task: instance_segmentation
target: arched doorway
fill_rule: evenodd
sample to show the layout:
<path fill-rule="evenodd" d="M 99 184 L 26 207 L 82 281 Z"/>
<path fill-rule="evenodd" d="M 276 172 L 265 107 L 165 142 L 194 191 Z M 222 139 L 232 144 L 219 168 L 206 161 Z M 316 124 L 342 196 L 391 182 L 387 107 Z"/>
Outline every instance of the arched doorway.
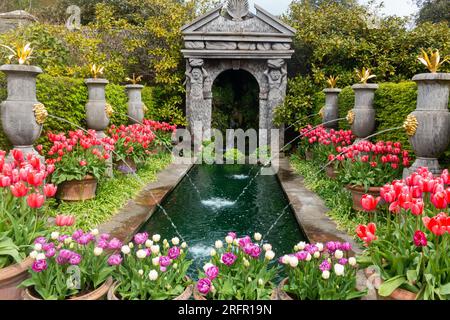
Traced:
<path fill-rule="evenodd" d="M 212 89 L 213 98 L 212 105 L 212 128 L 220 130 L 224 135 L 227 129 L 242 129 L 245 131 L 249 129 L 259 129 L 259 95 L 260 89 L 257 81 L 251 73 L 241 69 L 242 70 L 227 70 L 221 73 L 214 81 Z"/>

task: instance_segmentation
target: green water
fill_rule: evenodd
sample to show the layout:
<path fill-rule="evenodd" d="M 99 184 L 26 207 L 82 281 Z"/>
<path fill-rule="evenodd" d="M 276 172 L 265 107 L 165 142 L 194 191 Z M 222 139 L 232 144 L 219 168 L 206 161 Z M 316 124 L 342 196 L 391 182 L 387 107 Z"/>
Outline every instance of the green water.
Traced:
<path fill-rule="evenodd" d="M 238 236 L 251 235 L 258 231 L 264 236 L 273 225 L 273 227 L 263 242 L 272 244 L 277 258 L 287 253 L 291 253 L 296 243 L 306 240 L 290 207 L 279 182 L 276 176 L 259 176 L 252 182 L 247 190 L 237 203 L 234 202 L 251 179 L 258 172 L 259 167 L 247 165 L 197 165 L 189 173 L 192 183 L 198 187 L 199 195 L 195 190 L 186 176 L 165 200 L 162 205 L 182 236 L 189 246 L 189 253 L 195 262 L 191 269 L 191 275 L 197 275 L 196 269 L 201 267 L 209 258 L 209 254 L 217 239 L 223 240 L 229 231 L 237 232 Z M 160 208 L 153 215 L 141 231 L 146 231 L 151 235 L 158 233 L 169 240 L 176 235 L 174 228 Z"/>

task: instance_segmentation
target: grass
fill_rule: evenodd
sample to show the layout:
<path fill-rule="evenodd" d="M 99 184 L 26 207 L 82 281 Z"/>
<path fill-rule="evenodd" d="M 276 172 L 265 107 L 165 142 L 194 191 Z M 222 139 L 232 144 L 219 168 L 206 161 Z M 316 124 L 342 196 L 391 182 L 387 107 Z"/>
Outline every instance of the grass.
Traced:
<path fill-rule="evenodd" d="M 97 190 L 97 195 L 95 199 L 81 202 L 61 202 L 53 201 L 49 203 L 49 207 L 47 212 L 49 216 L 53 217 L 59 214 L 72 215 L 76 217 L 76 222 L 75 227 L 88 230 L 94 228 L 107 221 L 124 207 L 129 200 L 137 196 L 143 187 L 149 183 L 156 180 L 156 174 L 172 162 L 171 154 L 166 153 L 162 153 L 157 155 L 152 156 L 143 167 L 138 170 L 137 174 L 139 178 L 133 175 L 125 175 L 115 172 L 114 179 L 105 180 L 100 183 Z"/>
<path fill-rule="evenodd" d="M 324 200 L 325 204 L 331 210 L 326 214 L 335 221 L 339 229 L 346 232 L 353 237 L 356 238 L 355 229 L 360 224 L 366 224 L 370 222 L 368 214 L 363 212 L 358 212 L 353 209 L 351 195 L 340 183 L 327 177 L 324 171 L 320 172 L 321 166 L 314 162 L 301 159 L 298 155 L 293 155 L 290 160 L 295 172 L 304 177 L 304 182 L 306 187 L 320 196 Z"/>

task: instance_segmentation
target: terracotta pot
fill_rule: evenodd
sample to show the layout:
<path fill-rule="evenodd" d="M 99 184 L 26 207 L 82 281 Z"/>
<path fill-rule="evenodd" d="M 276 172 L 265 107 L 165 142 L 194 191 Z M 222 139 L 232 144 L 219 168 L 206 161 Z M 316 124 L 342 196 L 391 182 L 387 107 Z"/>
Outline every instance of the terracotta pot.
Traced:
<path fill-rule="evenodd" d="M 336 180 L 338 176 L 338 172 L 334 167 L 333 165 L 330 165 L 325 168 L 326 175 L 331 179 L 334 180 Z"/>
<path fill-rule="evenodd" d="M 371 195 L 375 197 L 379 197 L 380 193 L 381 187 L 372 187 L 366 192 L 364 187 L 355 186 L 351 186 L 349 185 L 345 187 L 351 192 L 352 196 L 353 204 L 353 208 L 358 211 L 364 211 L 364 210 L 361 204 L 361 200 L 363 195 L 367 194 Z"/>
<path fill-rule="evenodd" d="M 186 301 L 190 299 L 192 295 L 193 291 L 193 285 L 189 285 L 182 294 L 181 294 L 177 297 L 171 300 L 177 300 Z M 115 294 L 116 289 L 119 284 L 118 282 L 115 282 L 110 288 L 107 295 L 107 300 L 121 300 Z"/>
<path fill-rule="evenodd" d="M 94 177 L 90 176 L 86 176 L 83 180 L 79 181 L 77 180 L 67 181 L 63 183 L 58 186 L 58 191 L 56 197 L 61 200 L 68 201 L 82 201 L 89 200 L 95 198 L 97 186 L 97 181 Z"/>
<path fill-rule="evenodd" d="M 195 300 L 200 301 L 206 301 L 207 299 L 206 297 L 199 292 L 196 286 L 194 286 L 193 295 Z M 277 289 L 274 289 L 271 295 L 270 300 L 272 301 L 279 300 L 278 291 Z"/>
<path fill-rule="evenodd" d="M 65 300 L 104 300 L 109 290 L 113 283 L 113 279 L 110 277 L 98 288 L 95 290 L 91 292 L 81 295 L 67 299 Z M 23 300 L 43 300 L 35 295 L 38 295 L 34 292 L 35 291 L 28 288 L 23 291 Z"/>
<path fill-rule="evenodd" d="M 308 161 L 312 161 L 314 157 L 313 154 L 313 152 L 311 151 L 305 151 L 305 159 Z"/>
<path fill-rule="evenodd" d="M 121 160 L 116 162 L 115 165 L 116 169 L 122 173 L 125 174 L 132 174 L 136 173 L 137 169 L 137 166 L 135 162 L 131 159 L 127 158 L 125 161 Z"/>
<path fill-rule="evenodd" d="M 377 295 L 380 299 L 389 300 L 396 300 L 403 301 L 412 300 L 416 300 L 417 296 L 418 295 L 414 293 L 404 289 L 398 288 L 388 297 L 384 297 L 380 296 L 377 291 Z M 370 280 L 371 278 L 375 273 L 374 269 L 366 268 L 364 271 L 367 278 Z M 382 280 L 380 276 L 377 277 L 378 283 L 373 285 L 380 285 L 384 282 L 383 279 Z"/>
<path fill-rule="evenodd" d="M 30 257 L 28 257 L 20 263 L 4 268 L 0 269 L 0 300 L 20 300 L 22 296 L 23 288 L 16 288 L 29 276 L 28 270 L 32 265 L 35 260 Z"/>

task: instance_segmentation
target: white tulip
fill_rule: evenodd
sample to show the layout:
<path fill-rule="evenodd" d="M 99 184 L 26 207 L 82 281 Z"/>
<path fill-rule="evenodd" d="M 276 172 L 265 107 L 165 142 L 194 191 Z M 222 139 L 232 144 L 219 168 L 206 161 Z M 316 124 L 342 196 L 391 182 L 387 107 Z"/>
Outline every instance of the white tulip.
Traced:
<path fill-rule="evenodd" d="M 60 234 L 59 232 L 52 232 L 51 235 L 51 239 L 53 240 L 57 240 L 59 238 Z"/>
<path fill-rule="evenodd" d="M 174 237 L 171 241 L 174 246 L 175 246 L 179 245 L 180 241 L 181 240 L 177 237 Z"/>
<path fill-rule="evenodd" d="M 166 239 L 164 239 L 163 242 L 164 245 L 168 244 L 168 240 Z"/>
<path fill-rule="evenodd" d="M 36 260 L 45 260 L 46 258 L 45 254 L 43 253 L 38 253 L 36 256 Z"/>
<path fill-rule="evenodd" d="M 233 237 L 229 236 L 228 235 L 225 239 L 226 243 L 228 244 L 232 244 L 234 240 Z"/>
<path fill-rule="evenodd" d="M 264 286 L 264 280 L 260 278 L 258 281 L 258 283 L 260 286 Z"/>
<path fill-rule="evenodd" d="M 154 234 L 156 235 L 153 235 L 152 240 L 155 242 L 159 242 L 161 238 L 162 237 L 158 234 Z"/>
<path fill-rule="evenodd" d="M 214 266 L 214 265 L 210 263 L 206 263 L 208 264 L 205 264 L 203 268 L 204 272 L 207 272 L 208 269 Z"/>
<path fill-rule="evenodd" d="M 339 250 L 336 250 L 335 254 L 335 258 L 338 259 L 342 259 L 344 254 L 343 255 L 343 251 Z"/>
<path fill-rule="evenodd" d="M 297 244 L 297 246 L 299 250 L 300 252 L 300 250 L 304 250 L 306 246 L 306 242 L 301 242 Z"/>
<path fill-rule="evenodd" d="M 134 244 L 135 243 L 131 242 L 127 245 L 132 249 L 134 248 Z"/>
<path fill-rule="evenodd" d="M 97 229 L 93 229 L 91 232 L 92 235 L 95 236 L 99 235 L 99 230 Z"/>
<path fill-rule="evenodd" d="M 221 240 L 217 240 L 215 243 L 215 247 L 216 249 L 220 249 L 223 248 L 223 242 Z"/>
<path fill-rule="evenodd" d="M 248 277 L 247 281 L 249 282 L 249 283 L 253 281 L 251 277 Z"/>
<path fill-rule="evenodd" d="M 159 245 L 152 245 L 151 248 L 151 252 L 154 254 L 158 254 L 160 252 L 160 248 Z"/>
<path fill-rule="evenodd" d="M 350 257 L 348 261 L 349 265 L 352 266 L 356 266 L 357 262 L 356 258 L 354 257 Z"/>
<path fill-rule="evenodd" d="M 154 266 L 158 266 L 159 264 L 159 257 L 156 257 L 152 259 L 152 263 Z"/>
<path fill-rule="evenodd" d="M 323 243 L 316 243 L 316 246 L 320 252 L 323 252 L 324 248 L 324 247 Z"/>
<path fill-rule="evenodd" d="M 164 242 L 166 243 L 163 243 L 163 247 L 166 249 L 170 247 L 170 244 L 168 242 Z"/>
<path fill-rule="evenodd" d="M 96 256 L 100 256 L 103 252 L 103 248 L 97 247 L 94 249 L 94 255 Z"/>
<path fill-rule="evenodd" d="M 178 267 L 178 264 L 176 263 L 174 263 L 172 267 L 175 271 Z"/>
<path fill-rule="evenodd" d="M 69 245 L 69 248 L 72 249 L 73 249 L 75 245 L 72 241 Z"/>
<path fill-rule="evenodd" d="M 42 249 L 42 244 L 38 243 L 37 242 L 34 246 L 34 250 L 39 251 L 43 250 Z"/>
<path fill-rule="evenodd" d="M 149 239 L 147 241 L 146 239 L 145 245 L 148 249 L 149 248 L 153 245 L 153 241 Z"/>
<path fill-rule="evenodd" d="M 144 272 L 141 268 L 138 272 L 139 275 L 142 276 L 143 276 Z"/>
<path fill-rule="evenodd" d="M 298 266 L 299 262 L 298 258 L 294 256 L 290 256 L 292 257 L 289 257 L 289 264 L 292 268 L 296 268 Z"/>
<path fill-rule="evenodd" d="M 123 247 L 122 245 L 121 252 L 126 255 L 130 254 L 131 250 L 129 246 L 125 245 Z"/>
<path fill-rule="evenodd" d="M 294 251 L 297 252 L 299 251 L 299 248 L 296 244 L 294 247 Z"/>
<path fill-rule="evenodd" d="M 65 239 L 64 242 L 66 245 L 70 244 L 72 241 L 72 239 L 73 238 L 69 237 Z"/>
<path fill-rule="evenodd" d="M 233 242 L 234 245 L 237 246 L 239 245 L 239 243 L 237 239 L 234 239 Z"/>
<path fill-rule="evenodd" d="M 151 270 L 149 274 L 149 278 L 152 282 L 153 281 L 157 280 L 158 276 L 158 272 L 155 270 Z"/>
<path fill-rule="evenodd" d="M 267 251 L 266 251 L 265 255 L 265 259 L 269 260 L 269 261 L 273 259 L 274 259 L 275 255 L 275 253 L 271 250 Z"/>
<path fill-rule="evenodd" d="M 322 273 L 322 278 L 326 280 L 330 278 L 330 272 L 326 270 Z"/>
<path fill-rule="evenodd" d="M 34 250 L 34 251 L 31 252 L 29 256 L 33 259 L 37 259 L 36 258 L 38 254 L 38 252 Z"/>
<path fill-rule="evenodd" d="M 210 256 L 214 257 L 214 255 L 215 257 L 217 253 L 215 249 L 211 249 L 210 254 Z"/>
<path fill-rule="evenodd" d="M 290 257 L 288 255 L 284 255 L 281 259 L 281 261 L 283 264 L 287 264 L 289 263 Z"/>
<path fill-rule="evenodd" d="M 216 291 L 215 287 L 212 285 L 211 285 L 210 289 L 212 293 L 215 293 Z"/>
<path fill-rule="evenodd" d="M 186 242 L 184 242 L 181 244 L 181 248 L 185 249 L 186 247 L 187 249 L 187 245 L 188 246 Z"/>
<path fill-rule="evenodd" d="M 244 257 L 244 259 L 243 263 L 245 267 L 249 267 L 250 266 L 250 262 L 246 259 Z"/>
<path fill-rule="evenodd" d="M 344 275 L 345 267 L 343 265 L 339 264 L 335 264 L 334 267 L 334 271 L 337 276 L 342 276 Z"/>
<path fill-rule="evenodd" d="M 147 256 L 147 251 L 142 249 L 140 251 L 139 249 L 136 253 L 137 258 L 142 259 L 146 258 Z"/>
<path fill-rule="evenodd" d="M 316 251 L 313 256 L 315 256 L 313 257 L 317 259 L 320 258 L 321 255 L 319 251 Z"/>
<path fill-rule="evenodd" d="M 306 261 L 311 261 L 312 258 L 311 254 L 308 253 L 306 259 Z"/>
<path fill-rule="evenodd" d="M 272 245 L 270 244 L 265 244 L 264 243 L 263 248 L 265 251 L 269 251 L 272 250 Z"/>
<path fill-rule="evenodd" d="M 260 233 L 256 233 L 254 234 L 254 238 L 256 241 L 260 241 L 262 239 L 262 235 Z"/>

